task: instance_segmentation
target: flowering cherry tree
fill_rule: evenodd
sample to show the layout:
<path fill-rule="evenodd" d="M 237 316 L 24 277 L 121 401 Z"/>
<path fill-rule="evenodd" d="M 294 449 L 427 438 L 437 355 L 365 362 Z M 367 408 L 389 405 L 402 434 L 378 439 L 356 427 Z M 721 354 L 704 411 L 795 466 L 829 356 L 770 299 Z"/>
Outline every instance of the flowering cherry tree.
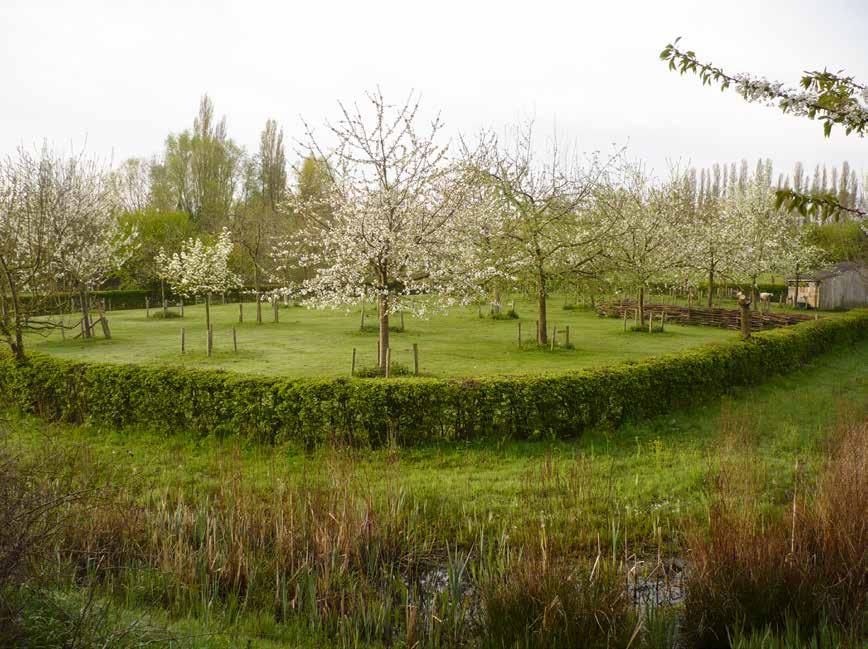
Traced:
<path fill-rule="evenodd" d="M 274 255 L 282 259 L 296 255 L 308 274 L 301 287 L 311 305 L 332 308 L 370 298 L 377 302 L 380 351 L 379 366 L 385 369 L 389 339 L 389 316 L 402 309 L 418 315 L 469 299 L 479 285 L 479 271 L 470 267 L 461 226 L 469 192 L 448 155 L 448 145 L 437 143 L 443 124 L 438 116 L 424 130 L 420 128 L 419 97 L 412 95 L 401 105 L 389 105 L 379 91 L 367 94 L 365 110 L 340 104 L 342 119 L 327 128 L 336 145 L 327 153 L 308 127 L 309 149 L 331 177 L 316 200 L 295 200 L 294 207 L 303 225 L 295 238 L 284 242 Z"/>
<path fill-rule="evenodd" d="M 188 239 L 182 246 L 181 250 L 170 255 L 163 250 L 158 254 L 157 265 L 161 276 L 167 280 L 175 293 L 183 297 L 190 298 L 197 296 L 205 296 L 206 318 L 206 327 L 210 332 L 210 296 L 214 293 L 222 293 L 232 288 L 240 286 L 240 278 L 230 270 L 228 262 L 233 246 L 229 230 L 224 228 L 213 243 L 209 244 L 198 238 Z"/>
<path fill-rule="evenodd" d="M 541 345 L 548 343 L 546 302 L 550 282 L 558 277 L 580 273 L 603 252 L 603 240 L 612 222 L 601 217 L 602 213 L 589 210 L 591 196 L 605 168 L 594 155 L 585 163 L 561 150 L 555 140 L 550 141 L 548 155 L 539 157 L 531 121 L 514 127 L 503 140 L 489 132 L 481 135 L 478 147 L 472 150 L 465 145 L 465 164 L 481 186 L 488 202 L 484 228 L 475 228 L 486 236 L 481 239 L 485 256 L 495 256 L 488 262 L 528 279 L 533 286 L 537 302 L 537 342 Z"/>
<path fill-rule="evenodd" d="M 110 174 L 95 161 L 80 157 L 67 160 L 64 165 L 65 186 L 62 192 L 61 218 L 53 220 L 55 231 L 52 236 L 55 242 L 54 263 L 58 277 L 78 290 L 83 320 L 83 334 L 86 339 L 92 336 L 90 293 L 126 262 L 135 250 L 137 235 L 136 228 L 122 226 L 119 220 L 120 202 Z"/>
<path fill-rule="evenodd" d="M 822 259 L 819 250 L 808 244 L 798 223 L 792 214 L 777 207 L 772 175 L 771 161 L 758 161 L 754 173 L 740 182 L 732 182 L 725 204 L 726 216 L 737 239 L 730 270 L 733 279 L 751 292 L 755 309 L 758 301 L 756 293 L 757 278 L 762 274 L 777 272 L 781 273 L 798 272 L 816 265 Z"/>
<path fill-rule="evenodd" d="M 612 269 L 637 290 L 638 317 L 641 326 L 644 322 L 644 302 L 646 290 L 651 283 L 675 278 L 676 273 L 687 266 L 685 242 L 687 229 L 683 193 L 683 180 L 677 176 L 664 184 L 656 181 L 638 163 L 623 162 L 609 177 L 608 183 L 597 194 L 595 207 L 610 221 L 617 224 L 611 231 L 606 243 L 605 254 Z"/>

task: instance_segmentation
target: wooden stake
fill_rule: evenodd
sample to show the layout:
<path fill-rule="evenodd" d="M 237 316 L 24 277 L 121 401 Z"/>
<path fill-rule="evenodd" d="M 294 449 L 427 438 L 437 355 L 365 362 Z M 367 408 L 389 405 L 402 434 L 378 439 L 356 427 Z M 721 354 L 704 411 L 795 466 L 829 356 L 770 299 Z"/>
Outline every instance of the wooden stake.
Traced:
<path fill-rule="evenodd" d="M 665 331 L 664 330 L 665 324 L 665 312 L 662 312 L 661 315 L 661 332 Z"/>
<path fill-rule="evenodd" d="M 653 319 L 654 321 L 653 313 L 649 313 L 649 334 L 653 333 L 653 328 L 652 330 L 653 324 Z"/>
<path fill-rule="evenodd" d="M 237 341 L 236 328 L 234 327 L 233 326 L 232 331 L 233 345 L 234 351 L 236 354 L 238 350 Z"/>
<path fill-rule="evenodd" d="M 146 318 L 149 318 L 149 308 L 150 310 L 149 298 L 147 295 L 145 298 L 146 316 Z"/>
<path fill-rule="evenodd" d="M 565 329 L 565 346 L 569 348 L 570 342 L 570 328 L 568 324 Z"/>
<path fill-rule="evenodd" d="M 356 363 L 357 351 L 355 347 L 354 347 L 352 351 L 352 359 L 351 372 L 351 376 L 354 376 L 355 372 Z"/>
<path fill-rule="evenodd" d="M 385 353 L 386 361 L 384 371 L 385 378 L 390 378 L 391 358 L 391 348 L 387 346 Z"/>
<path fill-rule="evenodd" d="M 521 322 L 522 321 L 518 321 L 518 346 L 520 350 L 522 343 Z"/>
<path fill-rule="evenodd" d="M 243 324 L 243 302 L 239 302 L 239 324 Z"/>
<path fill-rule="evenodd" d="M 623 314 L 623 326 L 625 333 L 627 330 L 627 317 L 628 311 L 625 307 Z"/>
<path fill-rule="evenodd" d="M 552 335 L 550 343 L 550 349 L 552 350 L 554 349 L 556 345 L 557 333 L 557 328 L 556 324 L 553 328 Z"/>
<path fill-rule="evenodd" d="M 185 354 L 185 328 L 181 327 L 181 354 Z"/>
<path fill-rule="evenodd" d="M 414 375 L 417 376 L 419 375 L 419 363 L 418 344 L 414 343 L 413 344 L 414 370 Z"/>

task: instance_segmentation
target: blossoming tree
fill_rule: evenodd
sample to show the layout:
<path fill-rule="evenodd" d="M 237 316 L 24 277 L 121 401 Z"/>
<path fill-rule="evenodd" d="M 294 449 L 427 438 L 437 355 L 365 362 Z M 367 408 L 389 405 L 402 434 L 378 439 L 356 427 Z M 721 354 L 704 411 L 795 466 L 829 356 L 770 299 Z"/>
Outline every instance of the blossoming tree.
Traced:
<path fill-rule="evenodd" d="M 551 141 L 546 157 L 539 156 L 531 121 L 514 127 L 503 140 L 492 133 L 483 133 L 476 148 L 465 147 L 465 164 L 476 176 L 476 181 L 486 189 L 489 202 L 487 214 L 489 235 L 496 243 L 484 241 L 488 253 L 498 253 L 497 265 L 526 278 L 534 288 L 537 304 L 537 344 L 544 345 L 548 342 L 546 305 L 549 283 L 557 277 L 581 272 L 602 253 L 604 237 L 612 225 L 603 213 L 588 209 L 592 193 L 606 167 L 594 155 L 585 163 L 559 148 L 556 140 Z"/>
<path fill-rule="evenodd" d="M 202 295 L 205 299 L 206 321 L 207 331 L 211 331 L 210 308 L 210 298 L 213 293 L 223 293 L 240 285 L 240 278 L 231 271 L 228 262 L 233 246 L 229 230 L 224 228 L 213 242 L 209 244 L 198 238 L 188 239 L 182 246 L 181 250 L 170 255 L 163 250 L 159 253 L 157 263 L 161 277 L 165 277 L 175 293 L 183 297 L 190 298 Z"/>
<path fill-rule="evenodd" d="M 595 208 L 618 226 L 611 230 L 606 242 L 605 253 L 611 269 L 637 290 L 638 317 L 640 325 L 644 322 L 644 303 L 646 291 L 651 283 L 673 279 L 678 271 L 686 267 L 687 263 L 685 244 L 687 225 L 682 192 L 683 181 L 678 175 L 669 181 L 661 183 L 652 178 L 638 163 L 624 162 L 610 175 L 607 184 L 597 192 Z"/>
<path fill-rule="evenodd" d="M 336 144 L 328 153 L 308 127 L 309 148 L 330 176 L 317 201 L 296 200 L 294 206 L 303 224 L 295 239 L 284 242 L 275 255 L 284 258 L 296 252 L 309 277 L 303 281 L 303 291 L 311 305 L 332 308 L 370 298 L 377 302 L 379 337 L 379 367 L 385 369 L 389 342 L 389 316 L 403 310 L 422 316 L 430 310 L 469 300 L 478 286 L 479 272 L 468 264 L 461 226 L 469 192 L 448 155 L 448 145 L 437 143 L 444 123 L 436 116 L 425 130 L 420 128 L 419 97 L 412 95 L 401 105 L 390 105 L 379 90 L 366 96 L 366 110 L 340 104 L 342 119 L 328 126 L 329 136 Z"/>

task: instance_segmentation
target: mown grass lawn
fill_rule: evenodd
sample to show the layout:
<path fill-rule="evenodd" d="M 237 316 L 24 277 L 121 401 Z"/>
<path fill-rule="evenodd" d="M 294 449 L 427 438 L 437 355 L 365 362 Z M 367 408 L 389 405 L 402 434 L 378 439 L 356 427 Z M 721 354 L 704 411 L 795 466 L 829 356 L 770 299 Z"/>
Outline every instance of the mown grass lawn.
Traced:
<path fill-rule="evenodd" d="M 255 324 L 255 304 L 244 304 L 244 324 L 238 324 L 239 305 L 213 305 L 214 353 L 210 359 L 206 353 L 205 317 L 203 305 L 186 306 L 184 318 L 146 318 L 144 310 L 109 312 L 112 340 L 103 340 L 101 331 L 93 341 L 73 340 L 71 331 L 63 341 L 57 331 L 46 338 L 31 337 L 29 349 L 74 359 L 118 363 L 161 364 L 203 368 L 217 368 L 246 373 L 305 377 L 350 375 L 353 348 L 357 348 L 357 367 L 375 366 L 377 343 L 375 312 L 368 304 L 366 331 L 360 331 L 361 310 L 322 311 L 293 306 L 280 308 L 279 323 L 274 323 L 269 305 L 263 307 L 263 325 Z M 412 345 L 418 344 L 421 374 L 433 376 L 472 376 L 550 372 L 607 365 L 734 339 L 736 332 L 704 327 L 669 326 L 665 332 L 654 334 L 624 332 L 621 320 L 600 318 L 591 310 L 564 310 L 562 299 L 552 299 L 549 308 L 549 331 L 557 325 L 559 343 L 565 343 L 565 328 L 570 327 L 570 342 L 575 348 L 541 349 L 531 344 L 536 316 L 530 302 L 517 301 L 518 320 L 496 320 L 478 316 L 477 306 L 457 308 L 424 320 L 405 315 L 405 331 L 391 333 L 392 362 L 413 368 Z M 186 329 L 186 354 L 180 355 L 180 328 Z M 525 346 L 518 349 L 518 326 L 520 321 Z M 235 326 L 239 351 L 233 352 L 232 331 Z M 400 316 L 392 318 L 392 327 L 400 326 Z"/>

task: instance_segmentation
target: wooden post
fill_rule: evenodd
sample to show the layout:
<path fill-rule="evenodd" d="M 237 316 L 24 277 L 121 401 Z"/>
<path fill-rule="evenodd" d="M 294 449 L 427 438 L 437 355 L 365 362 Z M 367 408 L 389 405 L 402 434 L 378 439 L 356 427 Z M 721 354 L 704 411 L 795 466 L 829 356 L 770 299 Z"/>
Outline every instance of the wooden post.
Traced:
<path fill-rule="evenodd" d="M 386 347 L 385 353 L 386 361 L 384 370 L 384 374 L 385 378 L 390 378 L 391 356 L 391 347 Z"/>
<path fill-rule="evenodd" d="M 238 349 L 237 342 L 237 338 L 236 329 L 233 325 L 232 332 L 233 344 L 234 352 L 237 353 Z"/>
<path fill-rule="evenodd" d="M 419 365 L 418 344 L 413 342 L 413 347 L 414 369 L 414 375 L 417 376 L 419 375 Z"/>
<path fill-rule="evenodd" d="M 665 319 L 666 315 L 665 312 L 661 312 L 661 332 L 663 332 L 665 327 Z"/>
<path fill-rule="evenodd" d="M 568 347 L 570 346 L 570 328 L 568 324 L 565 329 L 565 346 Z"/>
<path fill-rule="evenodd" d="M 625 307 L 623 313 L 623 328 L 626 333 L 627 330 L 627 315 L 628 311 Z"/>
<path fill-rule="evenodd" d="M 355 372 L 356 362 L 357 351 L 355 347 L 354 347 L 352 351 L 352 359 L 351 372 L 351 376 L 354 376 Z"/>
<path fill-rule="evenodd" d="M 554 349 L 556 345 L 557 335 L 557 328 L 556 324 L 553 328 L 552 337 L 550 343 L 550 349 L 552 350 Z"/>
<path fill-rule="evenodd" d="M 147 295 L 145 298 L 146 318 L 149 318 L 149 308 L 150 310 L 149 298 Z"/>
<path fill-rule="evenodd" d="M 243 324 L 243 302 L 239 302 L 239 324 Z"/>
<path fill-rule="evenodd" d="M 213 343 L 213 325 L 209 325 L 207 331 L 207 354 L 209 357 L 212 355 Z"/>
<path fill-rule="evenodd" d="M 518 321 L 518 346 L 520 350 L 522 343 L 521 325 L 521 321 Z"/>
<path fill-rule="evenodd" d="M 181 339 L 180 337 L 181 345 L 181 354 L 185 354 L 185 328 L 182 327 L 181 330 Z"/>
<path fill-rule="evenodd" d="M 653 313 L 649 313 L 649 334 L 653 333 L 653 319 L 654 321 Z"/>

